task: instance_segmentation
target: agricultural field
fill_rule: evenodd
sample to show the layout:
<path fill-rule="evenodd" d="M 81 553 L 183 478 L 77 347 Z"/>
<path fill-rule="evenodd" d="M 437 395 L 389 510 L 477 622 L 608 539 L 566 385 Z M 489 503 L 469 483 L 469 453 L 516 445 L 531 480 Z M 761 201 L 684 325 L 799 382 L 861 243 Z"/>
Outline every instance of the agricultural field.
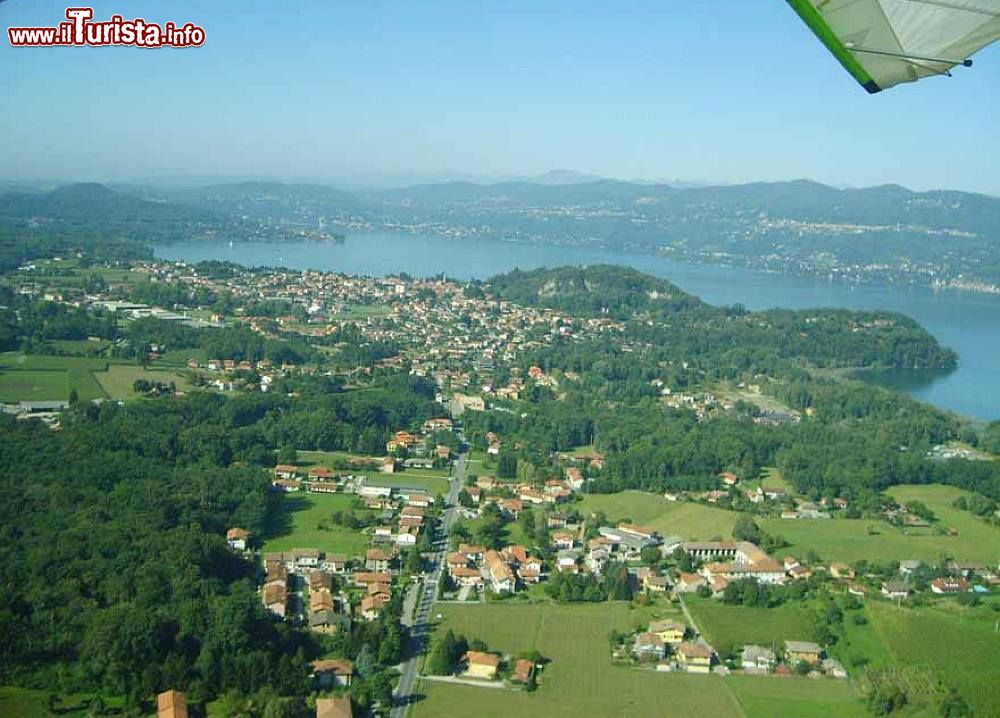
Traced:
<path fill-rule="evenodd" d="M 582 503 L 575 505 L 584 514 L 594 511 L 603 511 L 610 521 L 626 518 L 637 524 L 657 529 L 664 536 L 678 536 L 691 540 L 707 540 L 717 537 L 730 538 L 736 513 L 691 502 L 672 502 L 658 495 L 633 490 L 615 494 L 592 494 L 584 496 Z"/>
<path fill-rule="evenodd" d="M 186 376 L 175 372 L 153 369 L 145 369 L 140 366 L 114 364 L 109 366 L 107 372 L 96 372 L 92 375 L 109 398 L 118 400 L 135 398 L 140 395 L 134 391 L 133 386 L 136 381 L 141 379 L 150 382 L 157 382 L 169 385 L 172 381 L 180 392 L 191 388 L 191 383 Z"/>
<path fill-rule="evenodd" d="M 810 550 L 815 550 L 824 561 L 843 561 L 851 563 L 861 559 L 885 561 L 891 560 L 914 559 L 937 563 L 943 552 L 962 560 L 996 563 L 1000 558 L 1000 530 L 986 524 L 969 513 L 952 508 L 950 503 L 965 492 L 951 487 L 930 485 L 926 486 L 899 486 L 889 489 L 888 493 L 899 501 L 922 500 L 936 513 L 940 526 L 956 530 L 958 535 L 942 535 L 935 531 L 907 532 L 878 519 L 833 519 L 813 520 L 791 519 L 758 519 L 759 526 L 768 533 L 783 536 L 791 545 L 778 553 L 804 554 Z"/>
<path fill-rule="evenodd" d="M 986 606 L 952 613 L 936 608 L 908 608 L 882 602 L 870 602 L 866 609 L 875 632 L 893 660 L 891 666 L 905 666 L 917 673 L 925 671 L 948 686 L 956 688 L 964 697 L 976 716 L 1000 716 L 1000 695 L 996 690 L 996 672 L 1000 662 L 1000 634 L 995 626 L 999 613 Z"/>
<path fill-rule="evenodd" d="M 718 647 L 725 643 L 734 646 L 750 643 L 755 643 L 767 646 L 781 646 L 785 640 L 811 640 L 812 622 L 808 606 L 799 602 L 788 603 L 772 608 L 749 607 L 725 604 L 714 598 L 685 597 L 685 602 L 706 639 Z"/>
<path fill-rule="evenodd" d="M 540 675 L 539 689 L 534 693 L 487 691 L 479 688 L 422 681 L 419 691 L 426 697 L 414 706 L 414 718 L 458 718 L 469 715 L 468 705 L 476 704 L 476 715 L 485 718 L 533 715 L 560 718 L 587 716 L 642 718 L 697 715 L 702 718 L 770 718 L 777 715 L 851 718 L 865 716 L 863 705 L 846 681 L 815 681 L 807 679 L 732 678 L 660 673 L 614 665 L 609 656 L 608 635 L 611 630 L 628 631 L 646 623 L 653 614 L 649 609 L 634 609 L 623 603 L 591 605 L 518 604 L 450 605 L 442 609 L 444 617 L 438 629 L 450 628 L 471 638 L 482 638 L 493 649 L 510 653 L 536 649 L 551 662 Z"/>
<path fill-rule="evenodd" d="M 355 496 L 346 494 L 317 494 L 298 493 L 283 495 L 284 509 L 282 514 L 287 520 L 286 525 L 270 527 L 269 536 L 264 540 L 263 551 L 283 551 L 299 548 L 316 548 L 329 553 L 340 553 L 355 556 L 364 554 L 370 538 L 359 530 L 349 529 L 333 523 L 330 518 L 334 512 L 351 508 Z M 319 527 L 322 522 L 328 530 Z"/>

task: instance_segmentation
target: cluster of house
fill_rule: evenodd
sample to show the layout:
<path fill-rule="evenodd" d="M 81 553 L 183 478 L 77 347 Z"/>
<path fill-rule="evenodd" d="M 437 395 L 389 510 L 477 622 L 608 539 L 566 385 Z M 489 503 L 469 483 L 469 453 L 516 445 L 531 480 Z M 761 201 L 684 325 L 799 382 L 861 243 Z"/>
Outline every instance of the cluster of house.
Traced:
<path fill-rule="evenodd" d="M 805 641 L 785 640 L 781 657 L 774 649 L 754 644 L 743 645 L 740 652 L 740 665 L 743 672 L 759 674 L 772 672 L 778 675 L 791 675 L 800 663 L 808 666 L 810 675 L 825 675 L 835 678 L 847 678 L 847 672 L 839 661 L 826 655 L 822 647 L 814 642 Z"/>
<path fill-rule="evenodd" d="M 436 462 L 449 461 L 452 457 L 452 452 L 449 446 L 438 444 L 431 445 L 434 433 L 453 430 L 453 424 L 451 419 L 444 417 L 430 419 L 424 422 L 420 432 L 412 432 L 404 430 L 397 431 L 386 443 L 386 452 L 391 456 L 386 459 L 386 466 L 392 456 L 403 453 L 413 457 L 404 460 L 403 465 L 408 468 L 429 468 Z M 392 472 L 384 466 L 384 470 Z"/>
<path fill-rule="evenodd" d="M 448 574 L 454 583 L 459 586 L 467 586 L 477 589 L 487 587 L 496 594 L 513 593 L 526 584 L 535 584 L 543 579 L 543 564 L 541 558 L 530 555 L 527 549 L 520 545 L 509 545 L 499 551 L 465 543 L 459 545 L 458 550 L 447 554 L 446 563 Z"/>
<path fill-rule="evenodd" d="M 373 484 L 364 481 L 356 490 L 366 508 L 379 512 L 380 522 L 373 528 L 372 543 L 374 547 L 397 546 L 403 548 L 411 548 L 416 546 L 428 520 L 427 511 L 434 505 L 434 497 L 426 490 L 414 487 Z"/>
<path fill-rule="evenodd" d="M 498 678 L 503 660 L 501 655 L 485 651 L 468 651 L 461 658 L 462 667 L 459 672 L 462 677 L 490 681 Z M 535 672 L 535 664 L 529 659 L 517 659 L 511 668 L 510 679 L 513 683 L 528 684 Z"/>
<path fill-rule="evenodd" d="M 707 585 L 714 594 L 723 591 L 728 583 L 734 580 L 749 578 L 763 584 L 780 584 L 785 582 L 787 576 L 786 567 L 754 544 L 746 541 L 720 541 L 716 542 L 687 542 L 683 544 L 684 551 L 693 558 L 704 562 L 697 575 L 702 580 L 689 582 L 688 574 L 682 574 L 675 589 L 679 592 L 692 591 L 691 583 L 695 584 L 693 590 L 697 590 L 699 585 Z"/>
<path fill-rule="evenodd" d="M 304 491 L 315 493 L 336 493 L 349 490 L 352 486 L 365 480 L 363 475 L 346 474 L 337 472 L 322 466 L 316 466 L 306 469 L 290 464 L 278 464 L 273 470 L 272 486 L 273 490 L 289 493 Z"/>
<path fill-rule="evenodd" d="M 977 593 L 989 593 L 992 587 L 1000 586 L 1000 574 L 985 563 L 951 560 L 946 564 L 947 575 L 935 577 L 929 581 L 929 590 L 935 595 L 952 595 L 972 592 Z M 922 562 L 917 560 L 904 560 L 899 563 L 899 576 L 882 582 L 881 595 L 893 600 L 906 600 L 916 592 L 913 576 L 922 566 Z M 848 588 L 849 593 L 863 598 L 868 592 L 865 586 L 852 582 Z"/>
<path fill-rule="evenodd" d="M 655 662 L 657 671 L 682 671 L 694 673 L 710 673 L 715 651 L 707 644 L 691 640 L 685 640 L 689 633 L 688 627 L 682 622 L 670 618 L 651 621 L 647 630 L 637 633 L 631 648 L 632 656 L 643 662 Z"/>
<path fill-rule="evenodd" d="M 343 555 L 325 554 L 315 549 L 297 549 L 285 552 L 264 553 L 265 579 L 262 588 L 262 596 L 265 607 L 274 614 L 287 619 L 294 610 L 289 601 L 298 590 L 305 589 L 309 600 L 302 600 L 302 609 L 311 630 L 322 633 L 333 633 L 350 627 L 352 617 L 363 620 L 375 620 L 390 602 L 393 594 L 393 575 L 397 573 L 397 557 L 394 550 L 370 548 L 366 553 L 363 569 L 352 570 L 353 562 Z M 345 585 L 360 590 L 361 597 L 356 607 L 352 607 L 350 597 L 344 591 L 334 592 L 334 576 L 340 576 Z"/>
<path fill-rule="evenodd" d="M 350 603 L 343 594 L 334 596 L 333 573 L 346 573 L 348 561 L 346 556 L 327 556 L 316 549 L 297 549 L 286 552 L 270 552 L 264 554 L 265 577 L 261 590 L 263 604 L 271 613 L 282 618 L 291 618 L 299 613 L 292 601 L 297 589 L 308 589 L 308 604 L 304 600 L 300 612 L 308 616 L 311 626 L 318 631 L 331 633 L 350 623 Z M 320 615 L 325 621 L 320 623 Z M 313 618 L 317 619 L 313 626 Z"/>
<path fill-rule="evenodd" d="M 487 505 L 494 503 L 507 518 L 516 519 L 524 509 L 526 504 L 534 506 L 550 506 L 568 501 L 575 493 L 582 489 L 586 481 L 580 469 L 575 467 L 567 467 L 564 472 L 564 479 L 548 479 L 543 486 L 537 487 L 529 483 L 515 483 L 503 482 L 492 476 L 477 476 L 473 484 L 463 488 L 480 511 Z"/>
<path fill-rule="evenodd" d="M 572 573 L 591 572 L 597 574 L 601 573 L 609 561 L 635 561 L 639 559 L 643 550 L 652 547 L 658 548 L 662 551 L 665 544 L 664 540 L 655 529 L 632 524 L 620 523 L 616 527 L 602 526 L 598 528 L 599 535 L 587 541 L 584 547 L 579 546 L 573 532 L 567 529 L 552 532 L 550 536 L 556 555 L 556 571 Z M 645 571 L 638 577 L 645 582 L 652 578 L 655 584 L 661 578 L 652 576 L 651 572 Z"/>
<path fill-rule="evenodd" d="M 681 621 L 667 618 L 650 622 L 647 630 L 636 633 L 630 648 L 631 655 L 643 663 L 654 663 L 657 671 L 682 671 L 692 673 L 709 673 L 719 661 L 714 649 L 704 641 L 694 638 L 690 629 Z M 826 656 L 821 646 L 813 642 L 789 640 L 784 642 L 784 649 L 781 659 L 775 650 L 755 644 L 744 645 L 740 652 L 740 668 L 747 673 L 775 673 L 781 675 L 790 675 L 800 662 L 806 664 L 812 673 L 846 679 L 847 674 L 840 662 Z"/>

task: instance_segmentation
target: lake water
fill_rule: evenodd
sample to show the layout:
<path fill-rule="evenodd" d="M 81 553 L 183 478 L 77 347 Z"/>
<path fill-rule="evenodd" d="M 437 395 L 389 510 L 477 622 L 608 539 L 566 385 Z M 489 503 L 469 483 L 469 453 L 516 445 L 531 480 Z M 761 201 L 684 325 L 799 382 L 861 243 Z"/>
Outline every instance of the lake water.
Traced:
<path fill-rule="evenodd" d="M 568 247 L 381 233 L 348 236 L 344 243 L 280 242 L 227 243 L 198 241 L 156 246 L 156 256 L 170 260 L 227 260 L 250 266 L 279 266 L 377 276 L 405 272 L 417 277 L 444 274 L 458 279 L 483 278 L 515 268 L 612 263 L 627 265 L 668 279 L 683 289 L 713 304 L 742 304 L 751 309 L 823 307 L 894 310 L 913 316 L 943 343 L 960 353 L 960 367 L 950 373 L 894 372 L 877 375 L 876 380 L 944 408 L 979 419 L 1000 420 L 1000 296 L 897 286 L 852 286 L 839 281 L 774 274 L 750 269 L 685 263 L 650 255 Z"/>

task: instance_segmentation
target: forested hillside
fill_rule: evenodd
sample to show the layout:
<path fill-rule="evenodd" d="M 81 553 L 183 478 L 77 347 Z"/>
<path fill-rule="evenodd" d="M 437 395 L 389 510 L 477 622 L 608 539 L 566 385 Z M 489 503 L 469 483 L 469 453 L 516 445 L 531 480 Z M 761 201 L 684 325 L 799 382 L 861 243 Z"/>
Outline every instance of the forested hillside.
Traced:
<path fill-rule="evenodd" d="M 512 272 L 489 279 L 489 288 L 500 298 L 526 305 L 555 308 L 576 316 L 630 320 L 626 335 L 655 349 L 662 358 L 689 362 L 707 359 L 706 369 L 718 374 L 730 366 L 737 369 L 802 361 L 824 367 L 876 366 L 918 368 L 949 368 L 958 360 L 952 351 L 943 347 L 914 320 L 899 314 L 887 312 L 856 312 L 830 309 L 747 311 L 740 307 L 711 307 L 666 281 L 622 266 L 601 265 L 584 268 L 569 267 Z"/>
<path fill-rule="evenodd" d="M 257 394 L 230 399 L 203 394 L 191 399 L 79 405 L 63 416 L 61 430 L 0 415 L 0 615 L 0 682 L 124 696 L 131 707 L 166 687 L 187 690 L 195 702 L 226 694 L 251 695 L 265 688 L 273 696 L 302 697 L 308 692 L 306 663 L 324 651 L 318 639 L 268 615 L 256 591 L 258 568 L 226 547 L 225 530 L 236 525 L 265 538 L 282 523 L 282 498 L 270 492 L 269 467 L 279 446 L 356 451 L 379 451 L 392 430 L 439 414 L 430 386 L 400 377 L 359 393 L 303 395 L 299 400 Z M 361 626 L 343 639 L 342 651 L 353 657 L 367 644 L 391 665 L 401 649 L 396 607 L 381 620 Z"/>

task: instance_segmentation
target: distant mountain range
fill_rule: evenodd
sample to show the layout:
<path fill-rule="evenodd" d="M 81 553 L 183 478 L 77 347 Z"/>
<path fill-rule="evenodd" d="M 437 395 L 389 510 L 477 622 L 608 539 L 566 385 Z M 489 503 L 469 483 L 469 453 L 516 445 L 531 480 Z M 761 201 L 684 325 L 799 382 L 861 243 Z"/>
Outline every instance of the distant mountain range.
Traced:
<path fill-rule="evenodd" d="M 271 239 L 328 238 L 336 232 L 396 231 L 538 243 L 550 243 L 658 253 L 697 261 L 754 266 L 786 272 L 843 276 L 853 280 L 933 283 L 1000 291 L 1000 197 L 946 190 L 915 192 L 895 184 L 859 189 L 839 189 L 807 180 L 734 185 L 688 186 L 617 181 L 558 171 L 534 179 L 493 183 L 451 182 L 384 190 L 341 190 L 326 185 L 247 182 L 183 188 L 117 187 L 118 192 L 99 185 L 73 185 L 45 193 L 15 192 L 0 195 L 0 223 L 38 221 L 112 226 L 155 242 L 189 236 L 228 239 Z"/>

